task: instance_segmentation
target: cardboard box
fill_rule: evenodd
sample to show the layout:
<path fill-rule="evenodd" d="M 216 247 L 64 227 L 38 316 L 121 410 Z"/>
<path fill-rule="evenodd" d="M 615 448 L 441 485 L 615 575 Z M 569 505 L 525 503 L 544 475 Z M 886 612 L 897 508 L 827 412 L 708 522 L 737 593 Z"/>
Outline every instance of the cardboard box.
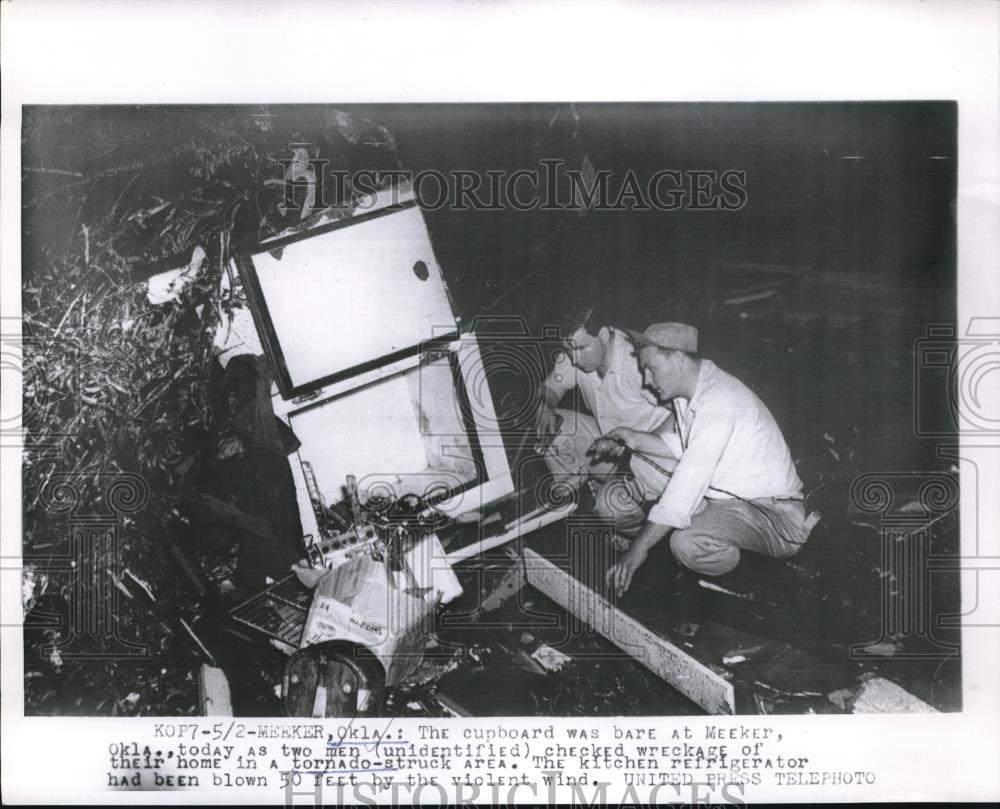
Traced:
<path fill-rule="evenodd" d="M 385 563 L 375 559 L 369 554 L 361 554 L 324 574 L 317 584 L 301 641 L 302 648 L 329 640 L 344 640 L 363 645 L 374 653 L 386 670 L 386 685 L 394 686 L 419 664 L 433 631 L 433 615 L 437 605 L 461 593 L 461 587 L 446 560 L 443 548 L 435 535 L 430 534 L 403 556 L 413 573 L 413 580 L 403 572 L 389 572 Z"/>

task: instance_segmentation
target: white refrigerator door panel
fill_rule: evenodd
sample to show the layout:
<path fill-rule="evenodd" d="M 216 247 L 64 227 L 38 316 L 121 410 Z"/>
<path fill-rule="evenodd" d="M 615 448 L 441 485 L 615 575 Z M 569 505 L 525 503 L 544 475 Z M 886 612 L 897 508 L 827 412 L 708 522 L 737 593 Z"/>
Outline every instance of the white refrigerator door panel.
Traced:
<path fill-rule="evenodd" d="M 458 331 L 456 321 L 419 207 L 415 206 L 285 245 L 277 258 L 268 251 L 252 257 L 257 277 L 293 387 L 296 388 L 414 347 L 427 340 Z"/>

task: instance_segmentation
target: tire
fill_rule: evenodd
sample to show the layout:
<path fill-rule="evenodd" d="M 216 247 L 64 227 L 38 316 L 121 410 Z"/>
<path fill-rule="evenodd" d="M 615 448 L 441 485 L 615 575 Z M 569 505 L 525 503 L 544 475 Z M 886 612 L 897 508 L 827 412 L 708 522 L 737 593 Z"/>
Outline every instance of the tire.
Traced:
<path fill-rule="evenodd" d="M 344 641 L 329 641 L 304 648 L 294 653 L 286 664 L 282 685 L 282 700 L 287 716 L 320 718 L 329 717 L 344 718 L 379 714 L 383 703 L 385 674 L 382 665 L 371 651 L 364 646 Z"/>

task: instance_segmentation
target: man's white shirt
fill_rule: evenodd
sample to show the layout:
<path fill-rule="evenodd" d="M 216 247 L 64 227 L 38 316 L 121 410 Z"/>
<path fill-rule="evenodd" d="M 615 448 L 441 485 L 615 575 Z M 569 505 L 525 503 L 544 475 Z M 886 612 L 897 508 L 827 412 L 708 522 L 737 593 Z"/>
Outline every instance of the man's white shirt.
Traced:
<path fill-rule="evenodd" d="M 596 420 L 601 434 L 622 426 L 649 433 L 663 425 L 670 411 L 657 403 L 655 396 L 643 387 L 643 379 L 632 344 L 624 333 L 612 328 L 608 345 L 608 368 L 603 378 L 596 372 L 582 372 L 574 366 L 562 351 L 557 355 L 555 366 L 545 384 L 560 397 L 575 386 L 579 389 L 582 399 Z"/>
<path fill-rule="evenodd" d="M 789 450 L 780 429 L 769 410 L 749 388 L 708 360 L 702 360 L 695 392 L 690 401 L 675 400 L 676 419 L 663 426 L 661 435 L 670 447 L 680 449 L 679 461 L 663 493 L 649 513 L 649 521 L 679 529 L 688 527 L 703 498 L 725 498 L 735 495 L 748 500 L 771 497 L 788 498 L 802 497 L 802 487 Z"/>

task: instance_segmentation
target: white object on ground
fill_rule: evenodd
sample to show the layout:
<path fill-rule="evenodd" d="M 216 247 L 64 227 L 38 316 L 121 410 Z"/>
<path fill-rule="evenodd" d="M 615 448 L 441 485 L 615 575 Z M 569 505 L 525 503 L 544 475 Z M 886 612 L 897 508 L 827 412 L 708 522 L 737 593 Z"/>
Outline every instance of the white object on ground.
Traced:
<path fill-rule="evenodd" d="M 127 575 L 137 585 L 144 590 L 144 591 L 151 600 L 155 602 L 157 600 L 154 595 L 151 588 L 148 583 L 134 574 L 127 568 L 124 571 L 124 575 Z"/>
<path fill-rule="evenodd" d="M 249 306 L 234 305 L 226 312 L 221 312 L 214 336 L 214 350 L 224 370 L 231 358 L 242 354 L 263 355 L 264 351 Z M 234 295 L 233 284 L 240 286 L 235 263 L 231 262 L 226 272 L 222 273 L 219 292 L 222 299 L 231 299 Z"/>
<path fill-rule="evenodd" d="M 897 713 L 934 713 L 939 711 L 930 705 L 924 702 L 893 682 L 880 677 L 876 677 L 865 682 L 859 691 L 854 703 L 852 712 L 856 714 Z"/>
<path fill-rule="evenodd" d="M 180 296 L 194 281 L 204 264 L 207 253 L 200 245 L 194 248 L 190 262 L 185 266 L 151 276 L 147 282 L 147 300 L 154 305 L 159 305 L 172 301 L 176 301 Z"/>
<path fill-rule="evenodd" d="M 545 644 L 541 644 L 530 657 L 538 662 L 542 667 L 548 671 L 560 671 L 566 663 L 570 662 L 571 658 L 559 651 Z"/>
<path fill-rule="evenodd" d="M 754 596 L 752 594 L 738 593 L 710 582 L 700 579 L 698 583 L 700 587 L 742 599 L 753 600 Z"/>

